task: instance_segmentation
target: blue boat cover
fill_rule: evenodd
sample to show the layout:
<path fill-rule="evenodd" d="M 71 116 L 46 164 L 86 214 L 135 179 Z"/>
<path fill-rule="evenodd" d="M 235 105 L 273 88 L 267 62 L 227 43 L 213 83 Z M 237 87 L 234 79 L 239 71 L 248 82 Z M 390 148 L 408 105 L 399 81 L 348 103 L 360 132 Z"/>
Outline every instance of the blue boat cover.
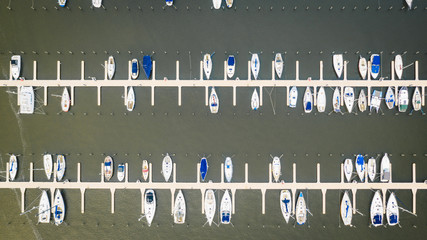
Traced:
<path fill-rule="evenodd" d="M 63 212 L 60 210 L 58 210 L 58 206 L 55 206 L 55 218 L 58 218 L 58 220 Z"/>
<path fill-rule="evenodd" d="M 312 106 L 311 108 L 311 102 L 307 102 L 306 109 L 307 110 L 311 110 Z"/>
<path fill-rule="evenodd" d="M 374 216 L 373 220 L 373 224 L 377 225 L 378 224 L 382 224 L 382 216 L 377 214 L 377 215 Z"/>
<path fill-rule="evenodd" d="M 287 207 L 288 205 L 287 204 L 291 201 L 289 199 L 285 198 L 285 199 L 281 201 L 284 203 L 285 203 L 286 212 L 290 212 L 289 211 Z"/>
<path fill-rule="evenodd" d="M 229 212 L 225 212 L 223 213 L 222 214 L 222 222 L 229 222 L 230 220 L 230 213 Z"/>
<path fill-rule="evenodd" d="M 202 158 L 201 160 L 200 167 L 200 171 L 202 180 L 204 181 L 205 178 L 207 173 L 207 160 L 206 158 Z"/>
<path fill-rule="evenodd" d="M 233 66 L 234 66 L 235 58 L 233 56 L 229 56 L 231 57 L 228 57 L 228 65 Z"/>
<path fill-rule="evenodd" d="M 150 55 L 145 55 L 143 58 L 143 68 L 147 78 L 150 78 L 151 73 L 152 69 L 152 60 Z"/>
<path fill-rule="evenodd" d="M 215 103 L 214 101 L 211 105 L 212 107 L 216 107 L 217 105 L 216 101 Z"/>
<path fill-rule="evenodd" d="M 123 171 L 124 170 L 124 166 L 121 165 L 117 168 L 119 168 L 119 171 Z"/>
<path fill-rule="evenodd" d="M 111 166 L 111 161 L 107 161 L 106 163 L 105 161 L 105 166 Z"/>
<path fill-rule="evenodd" d="M 380 65 L 380 57 L 381 56 L 377 55 L 373 57 L 373 61 L 372 64 L 375 65 L 373 64 L 377 65 Z"/>
<path fill-rule="evenodd" d="M 356 163 L 357 165 L 361 165 L 364 166 L 364 157 L 363 156 L 359 154 L 360 155 L 357 155 Z"/>
<path fill-rule="evenodd" d="M 391 215 L 390 216 L 390 224 L 393 224 L 398 223 L 397 220 L 397 215 L 393 214 Z"/>
<path fill-rule="evenodd" d="M 380 65 L 380 56 L 374 56 L 373 59 L 371 69 L 372 73 L 379 73 Z"/>
<path fill-rule="evenodd" d="M 132 65 L 132 73 L 137 73 L 138 69 L 138 62 L 133 62 Z"/>

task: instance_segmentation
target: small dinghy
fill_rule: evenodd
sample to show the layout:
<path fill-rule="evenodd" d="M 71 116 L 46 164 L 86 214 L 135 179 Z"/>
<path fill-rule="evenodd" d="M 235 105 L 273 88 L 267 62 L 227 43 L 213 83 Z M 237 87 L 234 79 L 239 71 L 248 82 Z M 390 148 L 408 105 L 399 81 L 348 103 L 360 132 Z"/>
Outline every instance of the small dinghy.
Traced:
<path fill-rule="evenodd" d="M 17 80 L 20 76 L 21 70 L 21 56 L 19 55 L 15 55 L 11 57 L 11 72 L 12 78 L 13 80 Z"/>
<path fill-rule="evenodd" d="M 214 9 L 220 9 L 221 5 L 221 2 L 223 1 L 219 0 L 213 0 L 213 5 Z"/>
<path fill-rule="evenodd" d="M 104 174 L 105 180 L 109 181 L 113 175 L 114 165 L 113 159 L 109 156 L 106 156 L 104 160 Z"/>
<path fill-rule="evenodd" d="M 387 105 L 388 109 L 390 109 L 394 108 L 395 102 L 395 95 L 393 89 L 390 87 L 388 87 L 385 98 L 386 107 Z"/>
<path fill-rule="evenodd" d="M 54 221 L 55 225 L 59 225 L 62 224 L 65 217 L 65 211 L 66 211 L 64 202 L 63 197 L 59 189 L 57 189 L 56 192 L 55 196 L 53 209 L 54 217 Z"/>
<path fill-rule="evenodd" d="M 68 91 L 66 87 L 64 87 L 63 93 L 61 99 L 61 107 L 63 112 L 68 112 L 70 107 L 70 96 Z"/>
<path fill-rule="evenodd" d="M 167 7 L 168 6 L 172 6 L 173 4 L 173 0 L 165 0 L 166 2 Z"/>
<path fill-rule="evenodd" d="M 296 86 L 293 86 L 290 91 L 289 94 L 289 107 L 294 108 L 295 108 L 297 103 L 298 93 Z"/>
<path fill-rule="evenodd" d="M 358 175 L 361 182 L 363 182 L 365 178 L 365 164 L 364 157 L 360 154 L 359 153 L 356 157 L 356 171 Z"/>
<path fill-rule="evenodd" d="M 341 112 L 340 106 L 342 105 L 340 103 L 341 101 L 339 87 L 336 87 L 334 91 L 333 98 L 332 100 L 334 112 L 338 113 Z"/>
<path fill-rule="evenodd" d="M 234 76 L 235 70 L 235 59 L 234 55 L 230 55 L 227 60 L 227 74 L 228 78 L 232 78 Z"/>
<path fill-rule="evenodd" d="M 260 102 L 258 94 L 256 88 L 255 88 L 251 98 L 251 107 L 253 110 L 257 110 L 259 108 Z"/>
<path fill-rule="evenodd" d="M 397 55 L 395 56 L 394 65 L 396 75 L 399 80 L 402 78 L 403 70 L 403 62 L 402 57 L 401 55 Z"/>
<path fill-rule="evenodd" d="M 383 203 L 381 197 L 380 191 L 378 190 L 377 190 L 372 200 L 370 210 L 370 216 L 372 225 L 375 227 L 379 226 L 383 224 Z"/>
<path fill-rule="evenodd" d="M 205 215 L 207 219 L 209 226 L 211 226 L 213 219 L 215 215 L 216 207 L 216 202 L 215 195 L 213 190 L 209 189 L 210 190 L 207 190 L 205 194 L 205 198 L 204 205 Z"/>
<path fill-rule="evenodd" d="M 65 7 L 67 0 L 58 0 L 58 3 L 60 7 Z"/>
<path fill-rule="evenodd" d="M 374 158 L 370 158 L 368 161 L 367 172 L 368 170 L 368 176 L 371 182 L 374 182 L 376 174 L 376 160 Z"/>
<path fill-rule="evenodd" d="M 120 164 L 118 165 L 117 176 L 119 182 L 120 180 L 120 182 L 124 180 L 125 176 L 125 166 L 124 164 Z"/>
<path fill-rule="evenodd" d="M 155 214 L 156 208 L 156 201 L 155 192 L 152 190 L 150 189 L 145 192 L 145 203 L 144 205 L 145 215 L 147 222 L 148 226 L 150 227 Z"/>
<path fill-rule="evenodd" d="M 351 113 L 354 105 L 354 91 L 352 87 L 345 87 L 344 90 L 344 102 L 347 109 L 349 113 Z"/>
<path fill-rule="evenodd" d="M 392 226 L 399 224 L 399 208 L 394 192 L 392 192 L 388 199 L 386 211 L 387 220 L 389 225 Z"/>
<path fill-rule="evenodd" d="M 146 55 L 144 56 L 143 57 L 143 69 L 147 79 L 150 79 L 151 74 L 152 70 L 152 59 L 150 55 Z"/>
<path fill-rule="evenodd" d="M 133 88 L 134 87 L 129 87 L 129 88 L 126 100 L 126 106 L 128 111 L 133 111 L 135 104 L 135 94 Z"/>
<path fill-rule="evenodd" d="M 289 221 L 289 219 L 292 213 L 292 207 L 291 194 L 289 190 L 281 190 L 280 197 L 280 205 L 282 213 L 283 216 L 287 224 Z"/>
<path fill-rule="evenodd" d="M 305 92 L 303 101 L 304 103 L 304 109 L 305 113 L 311 113 L 312 109 L 313 97 L 311 92 L 310 87 L 307 87 Z"/>
<path fill-rule="evenodd" d="M 226 0 L 226 4 L 227 8 L 232 8 L 233 4 L 233 0 Z"/>
<path fill-rule="evenodd" d="M 201 180 L 204 181 L 208 171 L 208 163 L 206 158 L 204 156 L 202 159 L 201 157 L 200 166 L 200 170 Z"/>
<path fill-rule="evenodd" d="M 47 193 L 44 189 L 39 203 L 38 212 L 38 222 L 41 223 L 49 223 L 50 221 L 50 212 L 51 214 L 50 201 Z"/>
<path fill-rule="evenodd" d="M 279 79 L 281 78 L 283 70 L 284 63 L 282 58 L 282 54 L 280 53 L 276 53 L 275 57 L 275 61 L 274 65 L 275 67 L 275 71 Z"/>
<path fill-rule="evenodd" d="M 366 79 L 367 73 L 368 71 L 367 62 L 366 58 L 360 57 L 358 64 L 359 73 L 361 77 L 363 80 Z"/>
<path fill-rule="evenodd" d="M 385 153 L 381 161 L 380 178 L 381 182 L 389 182 L 391 177 L 390 168 L 391 166 L 389 158 L 387 153 Z"/>
<path fill-rule="evenodd" d="M 408 90 L 406 86 L 402 87 L 401 88 L 399 91 L 398 102 L 398 106 L 399 112 L 406 112 L 409 103 Z"/>
<path fill-rule="evenodd" d="M 115 67 L 116 69 L 114 57 L 113 56 L 109 56 L 107 64 L 107 72 L 108 78 L 109 80 L 113 79 L 115 72 Z"/>
<path fill-rule="evenodd" d="M 20 111 L 19 109 L 20 114 L 33 114 L 34 112 L 34 103 L 35 99 L 34 96 L 34 92 L 33 87 L 27 86 L 22 86 L 20 89 L 20 100 L 19 98 L 20 104 Z"/>
<path fill-rule="evenodd" d="M 370 111 L 371 111 L 371 113 L 374 108 L 376 111 L 376 113 L 378 113 L 380 106 L 381 102 L 382 92 L 377 90 L 374 90 L 372 94 L 371 100 Z"/>
<path fill-rule="evenodd" d="M 102 0 L 92 0 L 92 5 L 96 8 L 100 8 L 102 5 Z"/>
<path fill-rule="evenodd" d="M 295 210 L 296 220 L 298 225 L 304 225 L 307 219 L 307 210 L 305 200 L 302 192 L 300 192 L 297 202 Z"/>
<path fill-rule="evenodd" d="M 13 153 L 10 157 L 9 162 L 9 177 L 10 181 L 14 181 L 15 178 L 17 173 L 18 167 L 18 163 L 17 158 Z"/>
<path fill-rule="evenodd" d="M 232 201 L 228 189 L 226 189 L 221 201 L 220 208 L 221 223 L 224 224 L 229 224 L 231 220 Z"/>
<path fill-rule="evenodd" d="M 326 108 L 326 96 L 325 91 L 323 86 L 321 87 L 320 87 L 318 92 L 317 95 L 317 108 L 318 112 L 324 112 Z"/>
<path fill-rule="evenodd" d="M 353 164 L 351 160 L 352 159 L 345 159 L 343 169 L 344 167 L 344 174 L 347 180 L 347 182 L 350 182 L 351 181 L 351 177 L 353 172 Z"/>
<path fill-rule="evenodd" d="M 145 182 L 146 181 L 147 181 L 149 174 L 149 167 L 148 162 L 147 160 L 143 160 L 142 165 L 142 176 Z"/>
<path fill-rule="evenodd" d="M 366 111 L 367 107 L 367 99 L 363 89 L 362 89 L 359 95 L 358 102 L 358 106 L 360 111 L 362 112 Z"/>
<path fill-rule="evenodd" d="M 227 182 L 231 182 L 233 173 L 233 166 L 232 161 L 230 157 L 226 157 L 224 167 L 224 171 L 225 177 L 227 181 Z"/>
<path fill-rule="evenodd" d="M 65 173 L 66 167 L 66 163 L 64 155 L 57 155 L 56 163 L 57 165 L 57 171 L 56 175 L 57 181 L 61 181 Z"/>
<path fill-rule="evenodd" d="M 53 162 L 52 155 L 50 154 L 44 154 L 43 157 L 44 168 L 47 179 L 50 180 L 52 174 L 53 168 Z"/>
<path fill-rule="evenodd" d="M 412 4 L 413 0 L 405 0 L 408 6 L 409 10 L 411 10 L 412 6 Z"/>
<path fill-rule="evenodd" d="M 416 87 L 413 95 L 412 102 L 413 107 L 414 111 L 418 111 L 421 110 L 421 96 L 420 91 L 418 87 Z"/>
<path fill-rule="evenodd" d="M 209 80 L 212 69 L 212 64 L 211 55 L 209 54 L 205 54 L 203 60 L 203 66 L 204 72 L 206 76 L 207 79 Z"/>
<path fill-rule="evenodd" d="M 215 114 L 218 113 L 219 105 L 219 100 L 214 87 L 212 87 L 210 96 L 209 100 L 209 104 L 211 113 Z"/>
<path fill-rule="evenodd" d="M 255 54 L 252 54 L 251 63 L 251 70 L 255 80 L 257 80 L 259 74 L 260 68 L 260 63 L 259 58 L 257 53 L 253 53 Z"/>
<path fill-rule="evenodd" d="M 174 223 L 177 224 L 183 224 L 185 223 L 186 213 L 186 204 L 184 196 L 181 189 L 179 191 L 175 199 L 174 210 L 173 209 Z"/>
<path fill-rule="evenodd" d="M 374 55 L 371 55 L 371 60 L 370 58 L 371 64 L 371 73 L 372 79 L 376 79 L 378 77 L 380 69 L 380 55 L 376 54 L 372 54 Z"/>
<path fill-rule="evenodd" d="M 272 171 L 273 177 L 275 182 L 278 182 L 281 175 L 281 165 L 280 158 L 276 156 L 273 158 L 272 165 Z"/>
<path fill-rule="evenodd" d="M 341 77 L 343 70 L 343 55 L 341 54 L 334 54 L 333 57 L 333 64 L 335 72 L 338 78 L 342 78 Z"/>
<path fill-rule="evenodd" d="M 171 175 L 173 169 L 173 165 L 172 160 L 168 153 L 165 154 L 167 155 L 163 158 L 162 167 L 162 173 L 166 182 L 168 182 Z"/>
<path fill-rule="evenodd" d="M 352 215 L 352 205 L 351 201 L 349 197 L 348 191 L 345 191 L 341 202 L 341 217 L 344 224 L 344 225 L 348 226 L 350 225 L 351 227 Z"/>
<path fill-rule="evenodd" d="M 139 74 L 139 65 L 138 60 L 134 58 L 133 60 L 132 58 L 131 65 L 131 78 L 135 80 L 136 79 L 138 78 Z"/>

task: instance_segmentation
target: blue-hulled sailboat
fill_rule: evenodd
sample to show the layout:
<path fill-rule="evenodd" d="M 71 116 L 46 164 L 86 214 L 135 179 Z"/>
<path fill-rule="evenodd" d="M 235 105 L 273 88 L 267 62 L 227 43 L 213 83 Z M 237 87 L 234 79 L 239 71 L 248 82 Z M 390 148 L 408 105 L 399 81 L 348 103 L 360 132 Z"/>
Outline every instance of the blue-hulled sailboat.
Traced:
<path fill-rule="evenodd" d="M 204 156 L 201 160 L 200 165 L 200 172 L 202 181 L 204 181 L 207 174 L 208 169 L 208 165 L 207 160 Z"/>
<path fill-rule="evenodd" d="M 152 60 L 150 55 L 145 55 L 143 58 L 143 69 L 147 78 L 148 79 L 149 79 L 152 71 Z"/>

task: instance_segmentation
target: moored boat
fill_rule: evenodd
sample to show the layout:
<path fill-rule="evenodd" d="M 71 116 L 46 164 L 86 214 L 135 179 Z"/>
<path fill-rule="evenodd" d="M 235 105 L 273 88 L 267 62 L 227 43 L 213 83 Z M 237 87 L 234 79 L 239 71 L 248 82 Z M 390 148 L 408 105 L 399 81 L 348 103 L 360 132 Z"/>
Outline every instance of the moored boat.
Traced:
<path fill-rule="evenodd" d="M 260 68 L 260 62 L 259 57 L 257 53 L 253 53 L 255 54 L 252 54 L 251 63 L 251 70 L 255 80 L 257 80 L 259 74 Z"/>
<path fill-rule="evenodd" d="M 50 212 L 51 214 L 50 201 L 47 192 L 44 190 L 43 189 L 39 204 L 38 211 L 38 222 L 41 223 L 49 223 L 50 221 Z"/>
<path fill-rule="evenodd" d="M 354 91 L 352 87 L 345 87 L 344 90 L 344 102 L 347 109 L 349 113 L 351 113 L 354 105 Z"/>
<path fill-rule="evenodd" d="M 232 161 L 230 157 L 226 157 L 224 167 L 224 171 L 225 177 L 227 181 L 227 182 L 231 182 L 233 173 L 233 166 Z"/>
<path fill-rule="evenodd" d="M 96 8 L 100 8 L 102 5 L 102 0 L 92 0 L 92 5 Z"/>
<path fill-rule="evenodd" d="M 117 175 L 118 181 L 123 181 L 125 177 L 125 165 L 123 164 L 119 164 L 118 166 Z"/>
<path fill-rule="evenodd" d="M 53 208 L 54 220 L 55 225 L 59 225 L 62 224 L 65 217 L 65 211 L 66 213 L 65 205 L 62 194 L 61 193 L 59 189 L 56 190 L 56 191 Z"/>
<path fill-rule="evenodd" d="M 232 78 L 234 76 L 235 70 L 235 59 L 234 55 L 229 55 L 227 61 L 227 74 L 228 78 Z"/>
<path fill-rule="evenodd" d="M 283 70 L 284 62 L 282 56 L 282 54 L 280 53 L 276 53 L 275 58 L 274 64 L 275 70 L 276 73 L 279 79 L 281 78 Z"/>
<path fill-rule="evenodd" d="M 70 96 L 68 91 L 66 87 L 64 87 L 63 93 L 61 99 L 61 107 L 63 112 L 68 112 L 70 107 Z"/>
<path fill-rule="evenodd" d="M 351 160 L 352 159 L 345 159 L 343 168 L 344 172 L 344 174 L 348 182 L 350 182 L 353 171 L 353 164 Z"/>
<path fill-rule="evenodd" d="M 273 177 L 275 182 L 278 182 L 281 175 L 281 165 L 280 158 L 276 156 L 273 158 L 272 165 L 272 171 Z"/>
<path fill-rule="evenodd" d="M 65 7 L 67 0 L 58 0 L 58 3 L 60 7 Z"/>
<path fill-rule="evenodd" d="M 380 172 L 380 178 L 381 182 L 389 182 L 391 177 L 391 166 L 389 158 L 387 153 L 385 153 L 381 161 Z"/>
<path fill-rule="evenodd" d="M 207 159 L 208 158 L 205 157 L 201 158 L 200 165 L 200 172 L 201 180 L 204 181 L 208 171 L 208 164 Z"/>
<path fill-rule="evenodd" d="M 109 156 L 106 156 L 104 160 L 104 174 L 105 180 L 109 181 L 113 175 L 114 165 L 113 159 Z"/>
<path fill-rule="evenodd" d="M 146 55 L 144 56 L 143 57 L 143 69 L 147 79 L 151 79 L 150 78 L 152 71 L 152 59 L 150 55 Z"/>
<path fill-rule="evenodd" d="M 289 107 L 294 108 L 295 108 L 297 103 L 298 93 L 296 86 L 293 86 L 290 91 L 289 94 Z"/>
<path fill-rule="evenodd" d="M 372 54 L 371 57 L 370 61 L 371 63 L 371 75 L 373 79 L 376 79 L 378 77 L 380 70 L 380 55 L 376 54 Z"/>
<path fill-rule="evenodd" d="M 412 10 L 412 4 L 413 0 L 405 0 L 410 11 L 411 8 Z"/>
<path fill-rule="evenodd" d="M 233 1 L 235 0 L 226 0 L 226 4 L 227 8 L 232 8 L 233 5 Z"/>
<path fill-rule="evenodd" d="M 416 87 L 413 95 L 412 102 L 413 107 L 414 111 L 418 111 L 421 110 L 422 100 L 421 102 L 422 98 L 421 100 L 421 95 L 420 91 L 418 87 Z"/>
<path fill-rule="evenodd" d="M 21 70 L 21 56 L 19 55 L 15 55 L 11 57 L 11 72 L 12 78 L 13 80 L 17 80 L 20 76 Z"/>
<path fill-rule="evenodd" d="M 312 109 L 313 97 L 311 92 L 310 87 L 307 87 L 305 92 L 303 101 L 304 103 L 304 109 L 305 113 L 311 113 Z"/>
<path fill-rule="evenodd" d="M 341 78 L 342 73 L 343 69 L 343 55 L 341 54 L 334 54 L 333 57 L 333 64 L 335 72 L 338 78 Z"/>
<path fill-rule="evenodd" d="M 358 62 L 358 65 L 359 73 L 362 79 L 365 79 L 367 75 L 368 69 L 367 65 L 367 61 L 366 58 L 362 57 L 361 56 Z"/>
<path fill-rule="evenodd" d="M 16 155 L 12 154 L 9 159 L 9 177 L 10 181 L 14 181 L 15 178 L 18 170 L 18 163 Z"/>
<path fill-rule="evenodd" d="M 149 167 L 148 162 L 147 160 L 143 160 L 142 165 L 142 176 L 145 182 L 146 181 L 147 181 L 149 174 Z"/>
<path fill-rule="evenodd" d="M 203 58 L 203 69 L 207 79 L 209 80 L 212 69 L 212 65 L 211 54 L 206 53 Z"/>
<path fill-rule="evenodd" d="M 152 221 L 154 217 L 156 209 L 156 199 L 155 192 L 151 189 L 145 191 L 145 201 L 144 205 L 145 215 L 147 222 L 148 226 L 151 226 Z"/>
<path fill-rule="evenodd" d="M 394 192 L 392 192 L 389 197 L 387 204 L 386 211 L 387 220 L 389 225 L 392 226 L 399 224 L 399 208 Z"/>
<path fill-rule="evenodd" d="M 398 106 L 399 112 L 406 112 L 406 111 L 408 107 L 409 101 L 408 90 L 406 86 L 402 87 L 401 87 L 399 91 L 398 102 Z"/>
<path fill-rule="evenodd" d="M 50 180 L 52 174 L 53 168 L 53 162 L 52 155 L 50 154 L 44 154 L 43 157 L 44 169 L 47 179 Z"/>
<path fill-rule="evenodd" d="M 173 169 L 173 165 L 172 160 L 169 154 L 167 152 L 163 159 L 162 164 L 162 173 L 166 182 L 168 182 L 171 175 Z"/>
<path fill-rule="evenodd" d="M 340 210 L 342 220 L 344 224 L 344 225 L 348 226 L 351 225 L 352 217 L 352 204 L 349 196 L 348 191 L 345 191 L 343 197 L 341 201 L 341 212 Z"/>
<path fill-rule="evenodd" d="M 364 157 L 360 154 L 359 153 L 356 157 L 356 164 L 355 162 L 356 167 L 356 171 L 358 175 L 361 182 L 363 182 L 365 178 L 365 164 Z"/>
<path fill-rule="evenodd" d="M 367 107 L 367 99 L 363 89 L 360 92 L 358 100 L 358 106 L 360 111 L 362 112 L 366 111 Z"/>
<path fill-rule="evenodd" d="M 336 87 L 334 91 L 332 102 L 333 106 L 334 112 L 339 113 L 337 112 L 341 112 L 340 106 L 341 106 L 340 102 L 341 102 L 340 92 L 339 91 L 339 87 Z"/>
<path fill-rule="evenodd" d="M 226 189 L 221 201 L 220 208 L 221 223 L 224 224 L 229 224 L 231 220 L 232 200 L 228 189 Z"/>
<path fill-rule="evenodd" d="M 186 204 L 184 196 L 181 189 L 179 191 L 175 199 L 174 210 L 173 209 L 174 223 L 177 224 L 181 224 L 185 223 L 186 213 Z"/>
<path fill-rule="evenodd" d="M 56 175 L 57 181 L 61 181 L 65 173 L 66 168 L 66 164 L 65 157 L 64 155 L 59 154 L 56 159 L 57 169 Z"/>
<path fill-rule="evenodd" d="M 304 225 L 307 219 L 307 209 L 305 200 L 302 192 L 300 192 L 295 209 L 296 220 L 298 225 Z"/>
<path fill-rule="evenodd" d="M 165 0 L 166 2 L 167 7 L 168 6 L 172 6 L 173 4 L 173 0 Z"/>
<path fill-rule="evenodd" d="M 382 92 L 377 90 L 374 90 L 372 94 L 372 96 L 370 104 L 370 110 L 371 112 L 374 108 L 378 114 L 378 112 L 380 107 L 381 102 Z"/>
<path fill-rule="evenodd" d="M 215 114 L 218 113 L 219 107 L 219 99 L 217 95 L 214 87 L 212 87 L 210 96 L 209 100 L 209 104 L 211 113 Z"/>
<path fill-rule="evenodd" d="M 390 87 L 388 87 L 385 98 L 385 102 L 387 107 L 389 108 L 387 109 L 392 109 L 394 107 L 395 103 L 395 95 L 393 89 Z"/>
<path fill-rule="evenodd" d="M 221 2 L 223 1 L 219 0 L 213 0 L 213 5 L 214 9 L 220 9 L 221 5 Z"/>
<path fill-rule="evenodd" d="M 377 190 L 372 200 L 370 210 L 370 216 L 372 225 L 375 227 L 379 226 L 383 224 L 383 212 L 384 208 L 383 203 L 381 197 L 380 191 L 378 190 Z"/>
<path fill-rule="evenodd" d="M 282 213 L 283 216 L 287 224 L 289 221 L 289 219 L 292 213 L 292 201 L 291 194 L 289 190 L 281 190 L 280 197 L 280 205 Z"/>
<path fill-rule="evenodd" d="M 376 174 L 376 160 L 374 158 L 370 158 L 368 161 L 367 169 L 368 175 L 369 178 L 371 182 L 374 182 Z"/>
<path fill-rule="evenodd" d="M 209 189 L 210 190 L 207 190 L 205 194 L 205 198 L 204 205 L 205 215 L 207 219 L 209 226 L 211 226 L 213 219 L 215 215 L 216 207 L 216 202 L 215 195 L 213 190 Z"/>
<path fill-rule="evenodd" d="M 107 63 L 107 75 L 109 80 L 113 79 L 115 72 L 115 67 L 116 69 L 114 57 L 113 56 L 109 56 Z"/>
<path fill-rule="evenodd" d="M 253 110 L 257 110 L 259 107 L 260 103 L 259 96 L 257 92 L 256 88 L 255 88 L 251 98 L 251 107 Z"/>
<path fill-rule="evenodd" d="M 19 98 L 20 106 L 20 111 L 19 109 L 20 114 L 33 114 L 34 112 L 34 103 L 35 99 L 34 96 L 34 92 L 33 87 L 27 86 L 22 86 L 20 89 L 20 100 Z"/>
<path fill-rule="evenodd" d="M 401 55 L 397 55 L 395 56 L 394 65 L 396 75 L 399 80 L 402 78 L 403 70 L 403 62 L 402 57 Z"/>
<path fill-rule="evenodd" d="M 139 74 L 139 63 L 137 59 L 135 57 L 133 60 L 132 58 L 131 65 L 131 78 L 135 80 L 136 79 L 138 78 Z"/>
<path fill-rule="evenodd" d="M 133 111 L 135 104 L 135 94 L 133 88 L 134 87 L 129 87 L 128 94 L 127 92 L 126 105 L 127 111 Z"/>
<path fill-rule="evenodd" d="M 318 92 L 317 95 L 317 108 L 318 112 L 324 112 L 326 108 L 326 96 L 325 91 L 323 86 L 321 87 L 320 87 Z"/>

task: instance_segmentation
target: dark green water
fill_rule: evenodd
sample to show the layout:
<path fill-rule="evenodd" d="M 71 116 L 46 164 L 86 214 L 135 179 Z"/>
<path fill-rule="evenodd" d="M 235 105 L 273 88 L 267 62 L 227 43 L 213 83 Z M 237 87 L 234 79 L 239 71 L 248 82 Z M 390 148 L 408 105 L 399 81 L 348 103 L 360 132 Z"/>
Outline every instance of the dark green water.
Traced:
<path fill-rule="evenodd" d="M 383 114 L 303 114 L 301 99 L 296 109 L 285 108 L 285 89 L 275 88 L 271 94 L 275 115 L 268 92 L 272 89 L 264 89 L 264 104 L 258 112 L 251 111 L 249 100 L 253 89 L 237 88 L 237 107 L 232 106 L 232 89 L 217 88 L 221 103 L 219 115 L 212 115 L 204 103 L 204 88 L 183 88 L 182 107 L 177 107 L 178 91 L 173 88 L 156 88 L 155 106 L 151 106 L 150 88 L 135 88 L 137 101 L 134 112 L 127 113 L 123 103 L 121 88 L 102 88 L 102 106 L 97 106 L 95 88 L 79 88 L 75 90 L 75 104 L 68 113 L 60 113 L 60 99 L 52 95 L 61 93 L 61 88 L 50 88 L 47 107 L 38 102 L 39 114 L 17 116 L 16 95 L 6 92 L 17 90 L 2 88 L 0 92 L 0 164 L 4 170 L 9 153 L 20 154 L 17 181 L 28 181 L 30 161 L 37 168 L 43 167 L 41 155 L 46 152 L 67 154 L 66 180 L 77 181 L 77 162 L 82 163 L 82 181 L 98 181 L 101 163 L 105 154 L 114 155 L 116 163 L 129 162 L 129 181 L 140 179 L 141 159 L 147 159 L 153 163 L 153 181 L 163 181 L 160 171 L 162 155 L 167 152 L 175 154 L 178 181 L 195 181 L 199 155 L 210 154 L 208 179 L 220 181 L 220 165 L 226 156 L 235 155 L 233 181 L 244 181 L 244 162 L 249 163 L 249 181 L 267 181 L 270 156 L 283 154 L 282 169 L 285 181 L 292 180 L 292 163 L 297 163 L 297 181 L 316 181 L 316 163 L 321 163 L 321 181 L 339 181 L 341 161 L 359 152 L 374 156 L 386 152 L 391 153 L 394 182 L 411 180 L 412 163 L 417 163 L 417 182 L 427 179 L 426 117 L 419 113 L 403 114 L 382 105 Z M 127 79 L 127 60 L 154 52 L 157 79 L 175 79 L 175 61 L 180 60 L 180 79 L 198 78 L 202 52 L 215 52 L 213 59 L 214 68 L 211 79 L 223 79 L 223 62 L 229 53 L 237 55 L 236 77 L 247 79 L 247 62 L 251 52 L 261 53 L 260 79 L 271 79 L 271 62 L 276 51 L 285 53 L 285 79 L 295 79 L 295 61 L 300 60 L 300 78 L 319 77 L 319 61 L 324 60 L 324 79 L 336 79 L 332 67 L 332 52 L 343 52 L 348 63 L 348 78 L 358 80 L 357 61 L 359 54 L 368 57 L 370 52 L 382 53 L 382 76 L 390 80 L 390 62 L 397 53 L 403 54 L 404 65 L 419 60 L 421 80 L 427 77 L 427 48 L 425 42 L 426 2 L 414 1 L 414 11 L 402 10 L 403 1 L 235 1 L 236 8 L 231 10 L 210 10 L 211 1 L 175 0 L 176 8 L 162 9 L 163 1 L 104 1 L 105 9 L 90 9 L 90 1 L 69 0 L 68 9 L 56 9 L 55 1 L 35 0 L 32 10 L 32 1 L 12 1 L 8 10 L 8 0 L 0 3 L 0 68 L 2 80 L 9 76 L 9 61 L 12 54 L 21 54 L 23 59 L 23 76 L 32 80 L 32 61 L 38 60 L 38 79 L 56 79 L 56 61 L 61 60 L 62 79 L 80 79 L 80 60 L 86 63 L 86 77 L 103 78 L 102 64 L 110 54 L 116 57 L 116 79 Z M 261 215 L 261 195 L 260 191 L 242 190 L 236 192 L 236 213 L 232 219 L 234 226 L 202 227 L 205 217 L 201 213 L 201 196 L 199 190 L 185 190 L 187 213 L 186 225 L 176 226 L 170 214 L 170 191 L 157 191 L 157 211 L 151 228 L 140 221 L 140 191 L 116 190 L 115 214 L 110 214 L 110 192 L 98 190 L 86 190 L 85 214 L 80 214 L 80 192 L 76 189 L 63 191 L 67 207 L 66 223 L 58 227 L 51 224 L 36 224 L 35 212 L 20 217 L 20 190 L 0 190 L 0 239 L 74 239 L 78 237 L 110 239 L 151 237 L 155 238 L 210 239 L 229 237 L 235 239 L 282 239 L 288 236 L 292 239 L 386 238 L 399 239 L 407 236 L 422 240 L 427 222 L 427 192 L 419 191 L 417 195 L 417 217 L 401 212 L 401 227 L 369 228 L 369 208 L 373 191 L 357 191 L 357 207 L 365 216 L 356 215 L 353 219 L 354 228 L 339 227 L 339 191 L 327 192 L 326 214 L 322 214 L 321 191 L 308 191 L 308 204 L 313 215 L 303 227 L 285 223 L 279 209 L 279 191 L 266 191 L 266 215 Z M 407 209 L 412 209 L 412 195 L 410 191 L 395 190 Z M 40 190 L 26 190 L 26 208 L 40 195 Z M 404 79 L 413 79 L 415 69 L 411 66 L 404 70 Z M 331 111 L 332 89 L 326 89 L 328 100 L 327 112 Z M 35 171 L 35 181 L 45 181 L 43 171 Z M 43 89 L 37 89 L 35 94 L 43 100 Z M 219 190 L 216 197 L 223 196 Z"/>

